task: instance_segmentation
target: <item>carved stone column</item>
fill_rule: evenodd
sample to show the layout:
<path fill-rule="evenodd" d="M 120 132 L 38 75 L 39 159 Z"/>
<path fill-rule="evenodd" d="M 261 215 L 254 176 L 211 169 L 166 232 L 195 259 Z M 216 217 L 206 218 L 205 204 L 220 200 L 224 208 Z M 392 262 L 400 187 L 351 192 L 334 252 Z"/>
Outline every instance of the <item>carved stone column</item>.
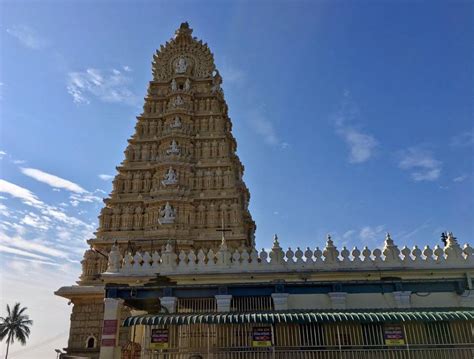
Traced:
<path fill-rule="evenodd" d="M 271 295 L 273 300 L 274 306 L 274 310 L 288 310 L 288 301 L 289 293 L 272 293 Z"/>
<path fill-rule="evenodd" d="M 113 359 L 119 356 L 120 354 L 119 336 L 120 316 L 123 304 L 123 299 L 105 298 L 104 301 L 104 313 L 102 335 L 99 359 Z"/>
<path fill-rule="evenodd" d="M 411 291 L 395 291 L 392 293 L 394 298 L 396 308 L 402 309 L 403 308 L 411 308 Z"/>
<path fill-rule="evenodd" d="M 215 295 L 217 306 L 217 311 L 220 312 L 230 312 L 230 310 L 232 295 Z"/>
<path fill-rule="evenodd" d="M 346 309 L 347 303 L 347 293 L 345 292 L 329 292 L 328 294 L 330 298 L 332 306 L 332 309 L 337 309 L 341 310 Z"/>
<path fill-rule="evenodd" d="M 177 302 L 177 297 L 161 297 L 160 300 L 161 306 L 167 309 L 169 313 L 174 313 L 176 312 Z"/>

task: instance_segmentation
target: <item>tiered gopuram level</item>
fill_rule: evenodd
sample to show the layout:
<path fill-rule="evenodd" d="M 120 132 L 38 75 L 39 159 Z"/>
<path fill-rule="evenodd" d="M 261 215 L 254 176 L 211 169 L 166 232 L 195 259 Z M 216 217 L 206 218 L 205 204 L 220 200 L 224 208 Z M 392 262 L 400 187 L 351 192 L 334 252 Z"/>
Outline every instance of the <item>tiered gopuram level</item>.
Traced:
<path fill-rule="evenodd" d="M 228 245 L 235 248 L 253 244 L 255 225 L 248 211 L 249 192 L 242 179 L 244 168 L 236 154 L 236 142 L 231 133 L 232 126 L 221 86 L 222 80 L 215 66 L 212 54 L 207 45 L 191 36 L 192 30 L 185 22 L 176 32 L 176 36 L 155 54 L 153 64 L 153 79 L 149 84 L 143 114 L 139 116 L 135 131 L 125 152 L 125 161 L 117 168 L 118 173 L 113 182 L 113 190 L 100 215 L 100 224 L 97 237 L 89 242 L 100 249 L 104 244 L 108 249 L 116 239 L 120 244 L 130 241 L 135 248 L 149 249 L 158 248 L 169 241 L 178 248 L 209 248 L 218 246 L 222 235 L 220 230 L 226 227 L 226 238 Z"/>

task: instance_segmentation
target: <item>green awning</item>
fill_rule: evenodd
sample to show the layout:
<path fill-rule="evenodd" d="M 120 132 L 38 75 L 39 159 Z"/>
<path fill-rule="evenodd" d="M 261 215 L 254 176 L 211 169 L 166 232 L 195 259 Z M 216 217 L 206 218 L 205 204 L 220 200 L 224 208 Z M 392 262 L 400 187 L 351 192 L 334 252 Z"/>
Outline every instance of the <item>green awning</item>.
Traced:
<path fill-rule="evenodd" d="M 132 316 L 125 319 L 123 326 L 127 327 L 137 325 L 178 325 L 201 324 L 244 324 L 248 323 L 281 324 L 335 323 L 346 322 L 371 323 L 393 323 L 418 321 L 425 322 L 454 321 L 467 321 L 474 320 L 474 309 L 458 310 L 436 310 L 409 310 L 387 311 L 313 311 L 309 310 L 289 311 L 274 311 L 243 313 L 228 312 L 222 313 L 172 314 L 164 314 Z"/>

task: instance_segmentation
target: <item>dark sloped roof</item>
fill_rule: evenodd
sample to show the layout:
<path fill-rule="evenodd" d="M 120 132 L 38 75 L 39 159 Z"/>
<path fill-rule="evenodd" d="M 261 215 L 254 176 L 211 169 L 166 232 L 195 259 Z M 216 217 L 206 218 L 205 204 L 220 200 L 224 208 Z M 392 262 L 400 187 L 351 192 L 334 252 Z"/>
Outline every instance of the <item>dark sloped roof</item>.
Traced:
<path fill-rule="evenodd" d="M 449 310 L 437 309 L 425 310 L 418 310 L 354 311 L 320 311 L 306 310 L 284 311 L 266 311 L 247 313 L 220 312 L 208 313 L 186 314 L 162 314 L 133 316 L 126 318 L 123 324 L 125 327 L 136 325 L 178 325 L 201 324 L 231 324 L 262 323 L 266 324 L 293 323 L 303 324 L 312 323 L 330 323 L 347 322 L 370 323 L 390 323 L 420 321 L 425 322 L 454 321 L 461 321 L 474 320 L 474 309 L 466 308 L 467 309 Z"/>

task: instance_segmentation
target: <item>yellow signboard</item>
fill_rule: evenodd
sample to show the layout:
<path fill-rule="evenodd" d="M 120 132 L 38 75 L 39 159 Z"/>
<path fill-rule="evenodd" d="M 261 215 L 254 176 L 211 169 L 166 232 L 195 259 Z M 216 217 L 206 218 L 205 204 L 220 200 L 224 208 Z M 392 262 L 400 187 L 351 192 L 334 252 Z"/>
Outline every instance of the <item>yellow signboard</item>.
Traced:
<path fill-rule="evenodd" d="M 384 328 L 384 337 L 385 345 L 390 346 L 396 346 L 405 345 L 405 337 L 403 327 L 400 325 L 385 325 Z"/>
<path fill-rule="evenodd" d="M 167 349 L 169 345 L 169 336 L 168 329 L 162 328 L 160 329 L 153 329 L 151 330 L 151 334 L 150 349 Z"/>
<path fill-rule="evenodd" d="M 272 332 L 271 327 L 254 327 L 252 331 L 252 346 L 255 347 L 271 347 L 272 345 Z"/>

